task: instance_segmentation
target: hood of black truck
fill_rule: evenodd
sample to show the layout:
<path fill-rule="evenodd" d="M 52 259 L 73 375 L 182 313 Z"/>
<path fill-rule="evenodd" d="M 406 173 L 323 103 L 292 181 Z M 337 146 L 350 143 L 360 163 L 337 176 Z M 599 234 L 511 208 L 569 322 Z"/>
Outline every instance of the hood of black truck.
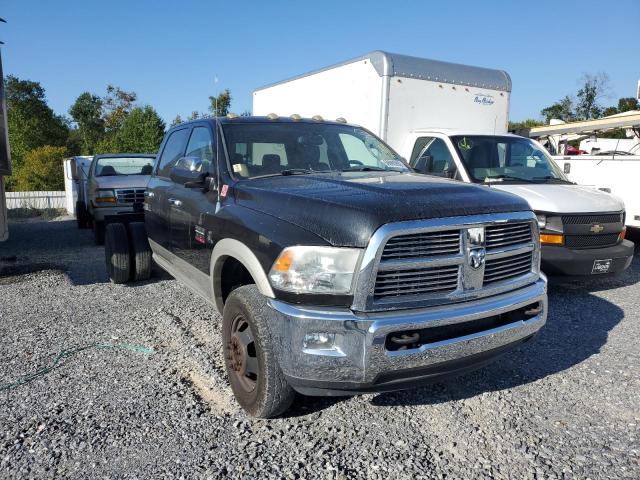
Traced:
<path fill-rule="evenodd" d="M 519 197 L 480 186 L 420 174 L 389 172 L 350 172 L 342 173 L 263 177 L 239 182 L 235 185 L 235 196 L 238 204 L 278 218 L 310 231 L 335 246 L 365 247 L 375 231 L 384 224 L 402 221 L 531 210 L 527 202 Z"/>

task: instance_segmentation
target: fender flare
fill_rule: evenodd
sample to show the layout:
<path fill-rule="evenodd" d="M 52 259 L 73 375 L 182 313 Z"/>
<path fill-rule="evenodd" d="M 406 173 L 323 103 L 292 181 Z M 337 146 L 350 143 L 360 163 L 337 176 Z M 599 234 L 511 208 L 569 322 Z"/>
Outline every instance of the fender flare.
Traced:
<path fill-rule="evenodd" d="M 237 240 L 229 238 L 224 238 L 216 243 L 212 253 L 210 265 L 210 277 L 212 280 L 212 286 L 214 301 L 216 306 L 220 313 L 222 313 L 224 304 L 222 297 L 222 293 L 220 273 L 225 260 L 230 257 L 240 262 L 248 271 L 256 283 L 256 285 L 261 294 L 270 298 L 275 298 L 274 294 L 266 274 L 254 253 L 243 243 Z"/>

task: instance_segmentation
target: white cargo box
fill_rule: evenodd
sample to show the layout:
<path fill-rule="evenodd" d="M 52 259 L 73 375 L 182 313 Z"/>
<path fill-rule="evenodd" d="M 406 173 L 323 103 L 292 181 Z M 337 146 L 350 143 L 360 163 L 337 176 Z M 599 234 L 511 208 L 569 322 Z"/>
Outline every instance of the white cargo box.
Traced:
<path fill-rule="evenodd" d="M 253 115 L 267 115 L 272 112 L 282 116 L 298 114 L 304 117 L 319 115 L 330 121 L 342 116 L 350 123 L 361 125 L 379 136 L 395 148 L 399 148 L 408 132 L 436 128 L 444 128 L 492 134 L 507 133 L 511 81 L 509 75 L 504 71 L 438 61 L 377 51 L 364 56 L 257 89 L 253 94 Z"/>

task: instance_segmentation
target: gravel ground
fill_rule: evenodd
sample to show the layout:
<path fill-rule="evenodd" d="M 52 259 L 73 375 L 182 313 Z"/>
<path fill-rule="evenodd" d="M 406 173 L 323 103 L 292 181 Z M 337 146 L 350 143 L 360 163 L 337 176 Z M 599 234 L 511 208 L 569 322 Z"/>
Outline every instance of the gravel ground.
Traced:
<path fill-rule="evenodd" d="M 107 283 L 102 248 L 93 246 L 90 231 L 78 231 L 72 220 L 11 224 L 11 239 L 0 247 L 0 383 L 9 382 L 49 364 L 58 352 L 102 342 L 153 347 L 152 354 L 125 348 L 90 348 L 63 359 L 57 369 L 11 391 L 0 392 L 0 476 L 29 478 L 70 477 L 156 478 L 161 477 L 208 478 L 232 477 L 262 478 L 640 478 L 640 350 L 640 254 L 624 276 L 598 285 L 551 287 L 549 322 L 537 338 L 486 368 L 451 381 L 416 390 L 340 399 L 298 398 L 289 417 L 267 421 L 251 419 L 237 407 L 226 381 L 221 356 L 220 317 L 208 306 L 168 276 L 156 276 L 152 281 L 124 286 Z"/>

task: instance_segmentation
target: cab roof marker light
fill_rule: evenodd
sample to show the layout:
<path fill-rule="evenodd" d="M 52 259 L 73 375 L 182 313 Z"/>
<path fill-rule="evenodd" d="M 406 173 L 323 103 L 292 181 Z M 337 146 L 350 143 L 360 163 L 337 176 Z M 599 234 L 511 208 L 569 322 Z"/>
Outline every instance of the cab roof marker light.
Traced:
<path fill-rule="evenodd" d="M 318 115 L 314 115 L 312 118 L 312 120 L 319 122 L 322 122 L 324 120 L 322 116 Z"/>
<path fill-rule="evenodd" d="M 347 120 L 346 119 L 342 117 L 338 117 L 336 120 L 336 122 L 341 123 L 347 123 Z"/>
<path fill-rule="evenodd" d="M 271 120 L 276 120 L 280 117 L 275 113 L 269 113 L 267 116 L 268 119 Z"/>
<path fill-rule="evenodd" d="M 302 117 L 298 114 L 292 114 L 290 117 L 290 119 L 294 121 L 298 121 L 302 119 Z"/>
<path fill-rule="evenodd" d="M 227 118 L 232 119 L 238 118 L 239 116 L 235 113 L 230 112 L 227 114 Z"/>

